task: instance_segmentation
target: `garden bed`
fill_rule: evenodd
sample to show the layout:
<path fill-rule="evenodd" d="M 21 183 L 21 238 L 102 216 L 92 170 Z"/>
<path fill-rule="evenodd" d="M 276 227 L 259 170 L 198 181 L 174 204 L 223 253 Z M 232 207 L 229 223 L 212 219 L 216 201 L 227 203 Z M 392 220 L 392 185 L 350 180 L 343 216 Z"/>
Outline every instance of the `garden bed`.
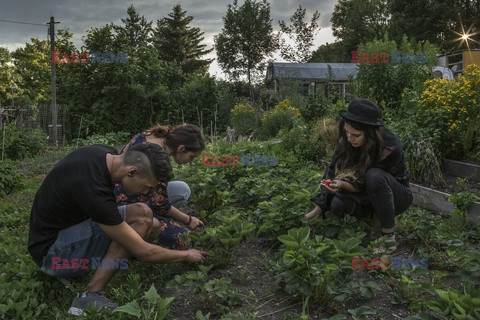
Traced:
<path fill-rule="evenodd" d="M 443 167 L 445 172 L 453 176 L 458 177 L 467 178 L 472 181 L 480 182 L 480 165 L 472 164 L 455 160 L 443 159 Z"/>
<path fill-rule="evenodd" d="M 436 212 L 451 212 L 457 209 L 457 206 L 450 200 L 453 193 L 466 192 L 470 192 L 474 193 L 480 191 L 480 166 L 460 161 L 444 159 L 443 164 L 444 171 L 443 175 L 442 184 L 431 184 L 413 181 L 415 183 L 410 183 L 411 188 L 414 195 L 414 205 L 422 208 Z M 480 202 L 473 202 L 466 210 L 466 219 L 475 224 L 479 222 L 480 214 Z"/>
<path fill-rule="evenodd" d="M 453 203 L 449 201 L 451 195 L 447 193 L 429 188 L 416 184 L 410 183 L 411 188 L 414 196 L 413 203 L 415 206 L 436 212 L 451 212 L 457 209 Z M 471 222 L 477 224 L 480 220 L 480 202 L 475 202 L 471 204 L 466 213 L 467 220 Z"/>
<path fill-rule="evenodd" d="M 420 314 L 429 314 L 431 319 L 446 319 L 434 306 L 443 302 L 435 290 L 455 290 L 463 300 L 480 295 L 478 269 L 480 232 L 468 227 L 461 216 L 436 214 L 413 207 L 398 217 L 396 227 L 398 249 L 393 256 L 386 255 L 378 258 L 428 259 L 428 270 L 414 269 L 402 265 L 402 269 L 352 269 L 352 257 L 362 257 L 371 261 L 376 256 L 371 252 L 379 242 L 379 226 L 377 220 L 359 221 L 350 216 L 304 221 L 301 216 L 312 207 L 309 199 L 317 190 L 321 174 L 313 163 L 299 163 L 298 158 L 285 150 L 278 167 L 202 167 L 199 162 L 190 166 L 181 166 L 176 172 L 177 179 L 184 180 L 193 188 L 190 209 L 205 222 L 206 227 L 189 235 L 196 247 L 206 250 L 211 254 L 203 266 L 192 264 L 147 264 L 132 260 L 128 269 L 117 273 L 107 288 L 107 295 L 122 305 L 139 302 L 143 312 L 148 312 L 149 308 L 141 298 L 153 284 L 164 299 L 175 298 L 165 319 L 208 320 L 244 320 L 265 319 L 293 320 L 304 319 L 355 320 L 391 319 L 418 320 Z M 58 161 L 58 155 L 54 158 L 47 156 L 25 164 L 27 176 L 26 189 L 9 195 L 0 207 L 0 256 L 5 263 L 0 280 L 0 309 L 8 319 L 52 318 L 73 319 L 67 311 L 75 295 L 54 279 L 41 273 L 27 252 L 29 214 L 34 195 L 44 175 Z M 247 146 L 251 152 L 274 153 L 258 143 L 246 142 L 208 149 L 217 154 L 242 154 Z M 133 319 L 127 314 L 93 311 L 86 319 Z M 468 281 L 477 286 L 466 294 L 461 283 Z M 82 292 L 84 284 L 74 283 L 75 292 Z M 462 305 L 471 314 L 474 307 Z"/>

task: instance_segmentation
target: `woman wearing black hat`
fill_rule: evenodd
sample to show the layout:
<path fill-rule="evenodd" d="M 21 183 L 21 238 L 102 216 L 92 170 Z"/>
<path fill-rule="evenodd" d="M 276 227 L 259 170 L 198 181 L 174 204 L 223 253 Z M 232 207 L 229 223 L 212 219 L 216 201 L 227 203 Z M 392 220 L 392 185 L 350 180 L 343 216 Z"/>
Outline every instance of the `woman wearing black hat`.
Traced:
<path fill-rule="evenodd" d="M 307 220 L 324 214 L 328 210 L 335 214 L 348 214 L 359 217 L 374 212 L 380 221 L 383 235 L 388 235 L 387 242 L 394 242 L 394 230 L 395 216 L 405 211 L 411 205 L 413 198 L 409 185 L 409 177 L 405 167 L 404 156 L 401 142 L 391 131 L 384 127 L 383 121 L 379 120 L 380 110 L 373 102 L 363 99 L 358 99 L 351 102 L 347 109 L 339 112 L 341 118 L 339 122 L 339 138 L 333 157 L 321 183 L 323 190 L 315 196 L 310 199 L 317 204 L 315 208 L 304 216 Z M 393 251 L 396 247 L 390 247 Z"/>

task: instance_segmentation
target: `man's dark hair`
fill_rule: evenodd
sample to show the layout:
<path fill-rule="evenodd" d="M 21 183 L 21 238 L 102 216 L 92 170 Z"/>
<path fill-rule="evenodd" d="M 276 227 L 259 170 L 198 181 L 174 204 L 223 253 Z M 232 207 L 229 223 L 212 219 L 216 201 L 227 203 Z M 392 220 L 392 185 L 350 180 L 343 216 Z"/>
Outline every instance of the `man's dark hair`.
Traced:
<path fill-rule="evenodd" d="M 162 182 L 167 182 L 173 179 L 173 172 L 168 154 L 159 145 L 152 143 L 147 143 L 143 144 L 140 144 L 130 147 L 123 156 L 123 160 L 124 164 L 136 166 L 139 171 L 139 174 L 143 176 L 150 175 Z"/>

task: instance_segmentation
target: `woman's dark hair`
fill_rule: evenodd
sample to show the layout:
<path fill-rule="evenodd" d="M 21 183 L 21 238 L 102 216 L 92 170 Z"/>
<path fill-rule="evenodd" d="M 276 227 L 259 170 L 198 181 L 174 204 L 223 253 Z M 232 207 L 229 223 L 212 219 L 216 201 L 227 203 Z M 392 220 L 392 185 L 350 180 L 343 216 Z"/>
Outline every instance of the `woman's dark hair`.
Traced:
<path fill-rule="evenodd" d="M 157 138 L 164 138 L 167 146 L 173 150 L 173 153 L 175 156 L 178 146 L 184 145 L 187 151 L 198 152 L 203 151 L 205 147 L 204 139 L 200 130 L 196 125 L 190 124 L 186 124 L 178 125 L 172 130 L 167 126 L 158 124 L 153 127 L 145 131 L 146 136 L 151 135 Z"/>
<path fill-rule="evenodd" d="M 381 161 L 382 152 L 384 147 L 383 130 L 383 126 L 373 126 L 347 120 L 341 118 L 339 124 L 339 140 L 336 147 L 336 155 L 337 159 L 336 164 L 336 171 L 340 172 L 353 170 L 358 178 L 363 179 L 365 173 L 370 166 Z M 365 142 L 363 146 L 355 148 L 349 143 L 344 128 L 346 122 L 355 129 L 363 132 L 365 137 Z"/>

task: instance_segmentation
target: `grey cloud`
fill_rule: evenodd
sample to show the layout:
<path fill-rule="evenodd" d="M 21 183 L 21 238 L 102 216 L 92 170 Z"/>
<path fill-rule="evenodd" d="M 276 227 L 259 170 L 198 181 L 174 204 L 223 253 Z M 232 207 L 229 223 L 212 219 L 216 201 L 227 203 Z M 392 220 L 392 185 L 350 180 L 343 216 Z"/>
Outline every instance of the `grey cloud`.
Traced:
<path fill-rule="evenodd" d="M 69 29 L 73 34 L 73 42 L 79 50 L 83 44 L 82 39 L 90 28 L 99 28 L 111 23 L 121 24 L 121 19 L 126 17 L 128 7 L 133 3 L 136 10 L 155 26 L 157 20 L 167 15 L 178 2 L 187 13 L 193 17 L 192 26 L 199 27 L 204 33 L 205 43 L 209 47 L 213 47 L 213 39 L 223 28 L 223 17 L 226 13 L 227 5 L 233 3 L 233 0 L 129 0 L 44 0 L 40 1 L 22 0 L 0 0 L 0 19 L 30 22 L 43 24 L 48 22 L 52 14 L 56 20 L 62 22 L 55 27 L 59 29 Z M 337 0 L 270 0 L 271 14 L 274 29 L 278 31 L 278 20 L 284 20 L 288 23 L 290 17 L 300 5 L 307 9 L 307 17 L 309 20 L 314 11 L 318 10 L 321 14 L 319 24 L 322 29 L 330 26 L 330 18 Z M 0 22 L 0 45 L 13 50 L 30 42 L 30 38 L 36 37 L 42 40 L 47 39 L 47 27 L 24 25 Z M 209 58 L 214 57 L 214 53 L 210 53 Z M 239 0 L 240 5 L 243 0 Z"/>

